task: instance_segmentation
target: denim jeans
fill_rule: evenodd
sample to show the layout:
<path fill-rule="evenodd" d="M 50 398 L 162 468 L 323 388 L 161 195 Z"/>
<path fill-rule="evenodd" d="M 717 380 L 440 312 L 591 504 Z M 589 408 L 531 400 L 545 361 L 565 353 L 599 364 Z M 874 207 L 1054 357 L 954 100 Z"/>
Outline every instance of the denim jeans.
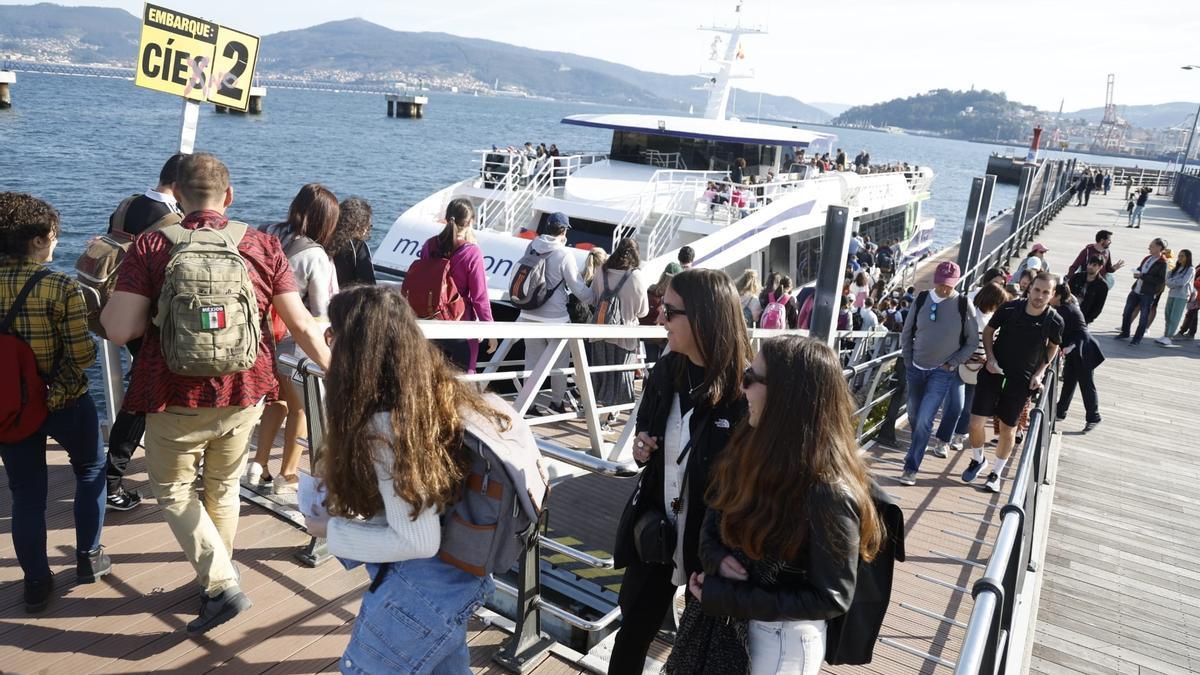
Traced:
<path fill-rule="evenodd" d="M 915 366 L 907 366 L 908 412 L 912 441 L 905 460 L 904 470 L 914 472 L 918 471 L 933 430 L 933 421 L 951 389 L 961 389 L 962 384 L 956 369 L 948 371 L 940 367 L 932 370 L 924 370 Z"/>
<path fill-rule="evenodd" d="M 1132 290 L 1127 296 L 1122 318 L 1120 335 L 1129 335 L 1134 313 L 1137 312 L 1139 317 L 1137 329 L 1131 342 L 1138 342 L 1143 338 L 1149 323 L 1149 315 L 1155 299 L 1153 295 L 1138 293 Z"/>
<path fill-rule="evenodd" d="M 820 672 L 824 659 L 827 622 L 823 620 L 770 621 L 749 621 L 749 647 L 751 675 L 773 675 L 777 673 L 785 673 L 797 675 L 816 675 Z"/>
<path fill-rule="evenodd" d="M 1136 227 L 1141 227 L 1142 215 L 1144 209 L 1144 205 L 1136 205 L 1129 215 L 1129 226 L 1134 226 L 1135 221 L 1136 219 Z"/>
<path fill-rule="evenodd" d="M 360 675 L 383 673 L 402 673 L 444 675 L 463 675 L 471 672 L 466 633 L 468 619 L 495 589 L 490 576 L 477 577 L 434 558 L 389 563 L 377 587 L 366 592 L 349 642 L 339 665 L 342 673 Z M 379 566 L 371 564 L 367 568 L 372 577 L 378 573 Z"/>
<path fill-rule="evenodd" d="M 74 518 L 77 552 L 89 552 L 98 548 L 105 511 L 106 488 L 105 473 L 105 453 L 100 434 L 97 413 L 93 399 L 86 393 L 61 409 L 51 412 L 38 432 L 20 442 L 0 445 L 0 452 L 13 500 L 11 529 L 16 555 L 26 579 L 37 580 L 48 578 L 51 572 L 46 549 L 47 543 L 46 517 L 48 472 L 46 458 L 47 437 L 52 438 L 66 450 L 75 478 Z"/>
<path fill-rule="evenodd" d="M 953 433 L 963 435 L 969 431 L 970 411 L 974 396 L 975 384 L 964 384 L 959 388 L 953 388 L 948 392 L 943 409 L 942 419 L 934 435 L 938 439 L 944 442 L 951 442 Z M 959 390 L 962 394 L 958 395 Z"/>

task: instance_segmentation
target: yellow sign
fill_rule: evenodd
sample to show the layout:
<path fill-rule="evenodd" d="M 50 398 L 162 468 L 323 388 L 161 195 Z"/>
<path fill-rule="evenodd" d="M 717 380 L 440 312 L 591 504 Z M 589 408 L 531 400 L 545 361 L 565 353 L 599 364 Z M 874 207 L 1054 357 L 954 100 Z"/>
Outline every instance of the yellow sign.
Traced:
<path fill-rule="evenodd" d="M 234 109 L 246 110 L 249 102 L 249 93 L 259 47 L 259 38 L 209 21 L 147 3 L 144 9 L 143 22 L 135 81 L 135 85 L 180 96 L 196 102 L 208 101 Z"/>

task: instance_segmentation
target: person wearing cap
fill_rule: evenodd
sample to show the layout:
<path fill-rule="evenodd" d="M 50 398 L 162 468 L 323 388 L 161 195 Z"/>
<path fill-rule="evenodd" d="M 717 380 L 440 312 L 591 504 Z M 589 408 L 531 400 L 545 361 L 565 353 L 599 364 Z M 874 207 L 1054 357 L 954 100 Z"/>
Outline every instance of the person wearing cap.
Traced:
<path fill-rule="evenodd" d="M 556 212 L 548 216 L 545 223 L 539 230 L 539 236 L 530 243 L 529 249 L 540 256 L 546 256 L 546 288 L 552 291 L 542 306 L 521 311 L 517 321 L 566 324 L 570 322 L 568 307 L 568 290 L 587 305 L 594 304 L 595 296 L 579 273 L 577 260 L 566 245 L 567 232 L 570 228 L 570 220 L 564 213 Z M 567 383 L 566 374 L 551 374 L 551 411 L 561 414 L 573 410 L 574 406 L 567 401 Z M 550 345 L 550 339 L 530 337 L 525 339 L 525 368 L 533 371 L 544 352 Z M 556 370 L 568 367 L 570 359 L 570 351 L 563 348 L 554 366 Z"/>
<path fill-rule="evenodd" d="M 961 477 L 964 482 L 971 483 L 988 467 L 983 450 L 986 427 L 994 417 L 1000 420 L 995 466 L 987 475 L 985 490 L 995 493 L 1000 492 L 1001 480 L 1014 445 L 1017 427 L 1024 407 L 1033 395 L 1042 389 L 1042 379 L 1058 352 L 1064 333 L 1064 320 L 1049 304 L 1057 284 L 1055 277 L 1047 272 L 1038 272 L 1030 286 L 1027 298 L 1005 303 L 992 316 L 982 334 L 987 363 L 979 373 L 972 405 L 969 435 L 972 457 Z"/>
<path fill-rule="evenodd" d="M 1030 255 L 1020 263 L 1014 275 L 1017 280 L 1026 269 L 1031 269 L 1037 271 L 1050 272 L 1049 264 L 1045 259 L 1045 254 L 1048 250 L 1042 243 L 1035 243 L 1030 250 Z"/>
<path fill-rule="evenodd" d="M 934 418 L 948 397 L 957 397 L 957 408 L 962 408 L 963 384 L 958 374 L 958 366 L 970 359 L 979 341 L 977 320 L 965 296 L 960 295 L 955 288 L 961 274 L 958 264 L 944 260 L 937 267 L 934 278 L 934 289 L 918 293 L 904 323 L 900 338 L 907 383 L 909 424 L 911 431 L 911 442 L 905 460 L 901 484 L 913 486 L 932 433 Z M 935 456 L 947 457 L 944 445 L 935 449 Z"/>

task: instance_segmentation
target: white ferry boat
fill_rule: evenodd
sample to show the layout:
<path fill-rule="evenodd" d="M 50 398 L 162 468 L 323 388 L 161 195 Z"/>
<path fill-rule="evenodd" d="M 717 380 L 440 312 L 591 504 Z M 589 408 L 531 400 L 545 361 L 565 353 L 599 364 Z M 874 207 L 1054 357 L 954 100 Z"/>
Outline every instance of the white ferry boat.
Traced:
<path fill-rule="evenodd" d="M 920 212 L 934 176 L 929 168 L 862 174 L 846 171 L 818 172 L 815 166 L 793 161 L 802 152 L 808 157 L 832 151 L 837 136 L 797 128 L 726 119 L 731 83 L 742 60 L 741 39 L 764 30 L 741 26 L 740 15 L 734 26 L 701 28 L 728 36 L 723 55 L 719 54 L 721 37 L 714 40 L 712 54 L 715 71 L 704 75 L 710 92 L 704 117 L 639 114 L 587 114 L 567 116 L 562 123 L 612 130 L 610 147 L 591 152 L 571 152 L 538 161 L 519 152 L 478 150 L 480 171 L 423 199 L 397 218 L 374 255 L 376 267 L 383 273 L 402 276 L 419 253 L 422 243 L 440 230 L 445 207 L 453 198 L 468 197 L 478 209 L 477 238 L 485 257 L 492 301 L 503 303 L 516 262 L 549 214 L 562 211 L 572 220 L 567 242 L 576 248 L 581 261 L 592 245 L 610 250 L 625 236 L 637 240 L 646 273 L 654 279 L 685 244 L 695 250 L 697 267 L 725 269 L 734 278 L 747 268 L 789 274 L 800 287 L 815 280 L 827 208 L 832 205 L 849 207 L 855 230 L 878 242 L 899 241 L 899 265 L 911 265 L 930 251 L 934 221 Z M 731 181 L 731 172 L 740 159 L 745 161 L 741 182 Z"/>

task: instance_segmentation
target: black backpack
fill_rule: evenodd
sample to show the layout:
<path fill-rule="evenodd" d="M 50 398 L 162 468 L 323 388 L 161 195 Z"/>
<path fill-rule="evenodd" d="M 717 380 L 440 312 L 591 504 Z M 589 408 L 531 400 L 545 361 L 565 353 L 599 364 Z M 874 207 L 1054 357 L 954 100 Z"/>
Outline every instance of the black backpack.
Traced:
<path fill-rule="evenodd" d="M 873 653 L 890 601 L 895 561 L 905 561 L 904 513 L 893 499 L 872 479 L 871 484 L 871 498 L 885 528 L 883 546 L 871 562 L 859 560 L 853 597 L 848 612 L 827 622 L 825 661 L 831 665 L 847 664 L 860 665 L 872 662 Z"/>

